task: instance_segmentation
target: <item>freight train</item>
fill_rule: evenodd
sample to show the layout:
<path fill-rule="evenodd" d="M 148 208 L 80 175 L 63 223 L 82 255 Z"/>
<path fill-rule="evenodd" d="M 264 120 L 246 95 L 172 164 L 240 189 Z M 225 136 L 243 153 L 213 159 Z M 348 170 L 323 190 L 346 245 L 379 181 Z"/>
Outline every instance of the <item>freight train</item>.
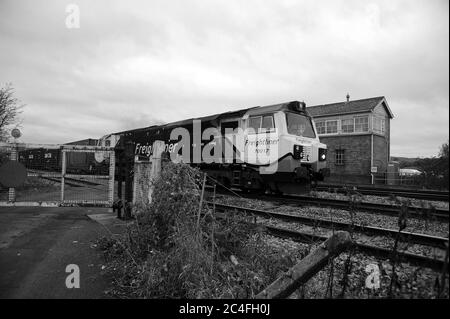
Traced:
<path fill-rule="evenodd" d="M 142 160 L 148 159 L 153 153 L 153 143 L 158 140 L 164 141 L 166 153 L 175 161 L 182 161 L 198 167 L 223 185 L 244 190 L 259 190 L 278 193 L 297 193 L 323 179 L 330 173 L 326 167 L 327 149 L 326 144 L 320 143 L 315 125 L 307 111 L 305 102 L 293 101 L 274 105 L 254 107 L 166 124 L 153 126 L 111 134 L 99 139 L 98 146 L 122 146 L 132 144 L 136 158 Z"/>
<path fill-rule="evenodd" d="M 41 148 L 19 150 L 18 159 L 27 169 L 51 172 L 60 173 L 62 169 L 62 160 L 61 149 L 49 149 L 41 147 Z M 66 152 L 66 173 L 71 174 L 102 175 L 108 175 L 109 171 L 109 167 L 107 161 L 98 162 L 95 158 L 95 153 L 79 152 Z"/>

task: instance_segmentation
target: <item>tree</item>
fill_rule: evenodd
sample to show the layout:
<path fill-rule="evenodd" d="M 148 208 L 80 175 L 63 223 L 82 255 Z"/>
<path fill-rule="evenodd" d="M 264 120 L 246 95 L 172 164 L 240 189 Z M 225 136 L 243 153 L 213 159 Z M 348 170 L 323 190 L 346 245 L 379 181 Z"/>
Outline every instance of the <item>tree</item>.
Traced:
<path fill-rule="evenodd" d="M 21 113 L 24 106 L 14 95 L 15 94 L 14 90 L 10 84 L 6 84 L 3 88 L 0 88 L 0 141 L 8 140 L 9 134 L 9 128 L 13 125 L 19 125 L 20 123 L 19 116 Z"/>
<path fill-rule="evenodd" d="M 449 158 L 449 141 L 445 142 L 447 143 L 442 144 L 441 149 L 440 147 L 439 157 L 443 158 L 448 160 Z"/>
<path fill-rule="evenodd" d="M 445 142 L 447 143 L 442 144 L 439 154 L 440 164 L 440 172 L 443 177 L 445 187 L 448 189 L 449 187 L 449 141 Z"/>
<path fill-rule="evenodd" d="M 413 167 L 418 169 L 425 173 L 420 176 L 414 180 L 419 186 L 428 188 L 437 189 L 449 189 L 449 141 L 441 145 L 438 157 L 435 156 L 427 158 L 422 158 L 411 161 L 406 162 L 406 161 L 400 163 L 400 167 Z"/>

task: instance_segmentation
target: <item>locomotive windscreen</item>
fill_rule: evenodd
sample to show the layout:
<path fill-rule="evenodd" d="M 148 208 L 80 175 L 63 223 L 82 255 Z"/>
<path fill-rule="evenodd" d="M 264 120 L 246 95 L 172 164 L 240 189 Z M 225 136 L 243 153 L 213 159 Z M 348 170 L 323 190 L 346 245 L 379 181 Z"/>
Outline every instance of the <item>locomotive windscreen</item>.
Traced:
<path fill-rule="evenodd" d="M 311 120 L 312 119 L 308 117 L 300 114 L 290 112 L 286 112 L 287 126 L 288 134 L 296 135 L 310 138 L 314 138 L 316 137 Z"/>

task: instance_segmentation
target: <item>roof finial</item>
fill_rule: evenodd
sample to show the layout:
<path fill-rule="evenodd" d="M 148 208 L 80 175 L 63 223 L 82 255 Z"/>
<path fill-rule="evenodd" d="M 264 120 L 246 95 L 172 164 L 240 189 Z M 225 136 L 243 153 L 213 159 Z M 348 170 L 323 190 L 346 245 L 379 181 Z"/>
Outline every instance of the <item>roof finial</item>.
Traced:
<path fill-rule="evenodd" d="M 350 96 L 348 92 L 346 96 L 347 102 L 349 102 L 350 98 Z"/>

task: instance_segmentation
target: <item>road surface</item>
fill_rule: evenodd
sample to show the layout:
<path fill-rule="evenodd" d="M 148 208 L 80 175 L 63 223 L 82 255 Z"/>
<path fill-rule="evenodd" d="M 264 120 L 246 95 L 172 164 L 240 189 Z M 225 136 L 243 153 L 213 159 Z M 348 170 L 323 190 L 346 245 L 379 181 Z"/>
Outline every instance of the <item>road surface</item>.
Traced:
<path fill-rule="evenodd" d="M 115 221 L 114 215 L 101 208 L 78 208 L 0 207 L 0 298 L 107 298 L 106 290 L 111 287 L 111 278 L 102 272 L 103 261 L 101 253 L 95 246 L 95 241 L 102 236 L 108 235 L 109 231 L 105 229 L 103 221 Z M 65 267 L 70 264 L 76 264 L 80 270 L 80 288 L 74 288 L 70 289 L 66 287 L 66 279 L 68 275 Z"/>

